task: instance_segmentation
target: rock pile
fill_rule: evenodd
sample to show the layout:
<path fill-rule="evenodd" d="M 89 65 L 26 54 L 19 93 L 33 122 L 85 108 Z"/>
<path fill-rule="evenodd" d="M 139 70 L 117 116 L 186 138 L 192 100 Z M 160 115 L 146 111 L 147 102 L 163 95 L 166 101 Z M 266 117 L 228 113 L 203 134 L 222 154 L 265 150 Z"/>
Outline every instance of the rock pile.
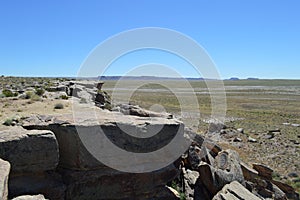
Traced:
<path fill-rule="evenodd" d="M 217 200 L 246 199 L 273 199 L 277 200 L 292 199 L 299 199 L 299 194 L 290 186 L 284 183 L 272 179 L 272 174 L 273 170 L 264 165 L 256 163 L 253 164 L 253 168 L 250 168 L 240 161 L 239 156 L 234 150 L 223 150 L 217 145 L 211 145 L 214 143 L 204 138 L 196 140 L 201 142 L 192 141 L 192 144 L 186 154 L 182 156 L 181 175 L 177 182 L 187 200 L 208 200 L 212 199 Z M 194 138 L 202 137 L 198 135 Z M 190 131 L 189 134 L 193 134 Z"/>

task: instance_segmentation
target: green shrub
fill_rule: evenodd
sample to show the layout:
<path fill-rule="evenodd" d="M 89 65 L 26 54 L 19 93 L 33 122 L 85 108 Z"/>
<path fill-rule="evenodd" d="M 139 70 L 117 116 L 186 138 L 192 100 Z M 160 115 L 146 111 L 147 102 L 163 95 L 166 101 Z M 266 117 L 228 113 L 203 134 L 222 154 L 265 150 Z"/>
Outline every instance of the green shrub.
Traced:
<path fill-rule="evenodd" d="M 13 97 L 14 95 L 12 91 L 8 89 L 4 89 L 2 92 L 2 94 L 3 94 L 7 97 Z"/>
<path fill-rule="evenodd" d="M 33 94 L 30 98 L 31 101 L 40 101 L 41 99 L 41 97 L 39 95 L 35 94 Z"/>
<path fill-rule="evenodd" d="M 36 89 L 35 93 L 36 95 L 41 96 L 45 93 L 45 90 L 41 88 L 36 88 L 35 91 Z"/>
<path fill-rule="evenodd" d="M 82 97 L 83 98 L 81 98 L 79 103 L 84 104 L 88 103 L 87 102 L 87 100 L 86 99 Z"/>
<path fill-rule="evenodd" d="M 60 98 L 64 100 L 68 100 L 70 98 L 66 95 L 61 95 Z"/>
<path fill-rule="evenodd" d="M 54 109 L 63 109 L 64 107 L 65 106 L 61 103 L 57 103 L 56 105 L 55 103 Z"/>
<path fill-rule="evenodd" d="M 13 119 L 9 118 L 4 121 L 3 125 L 10 126 L 12 125 L 13 121 Z"/>
<path fill-rule="evenodd" d="M 26 94 L 25 99 L 31 99 L 31 97 L 35 94 L 31 91 L 27 91 Z"/>

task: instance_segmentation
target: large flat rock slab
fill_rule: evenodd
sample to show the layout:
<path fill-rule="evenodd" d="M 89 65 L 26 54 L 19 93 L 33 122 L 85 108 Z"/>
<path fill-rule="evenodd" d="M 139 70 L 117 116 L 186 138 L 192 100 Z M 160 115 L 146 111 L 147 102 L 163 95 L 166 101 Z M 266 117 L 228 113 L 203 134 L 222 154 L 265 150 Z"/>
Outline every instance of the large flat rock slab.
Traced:
<path fill-rule="evenodd" d="M 4 131 L 0 131 L 0 157 L 10 162 L 12 170 L 12 175 L 20 174 L 25 173 L 36 173 L 55 169 L 58 163 L 59 157 L 58 149 L 58 145 L 54 134 L 49 130 L 27 130 L 20 127 L 14 127 Z"/>
<path fill-rule="evenodd" d="M 70 115 L 65 115 L 53 117 L 38 116 L 28 119 L 22 126 L 27 129 L 51 130 L 55 135 L 58 142 L 60 155 L 59 166 L 64 168 L 76 170 L 95 170 L 107 167 L 101 161 L 101 159 L 97 159 L 87 146 L 84 140 L 89 140 L 90 144 L 97 146 L 99 152 L 106 152 L 108 149 L 104 140 L 96 140 L 101 131 L 105 135 L 105 139 L 118 148 L 132 153 L 147 153 L 157 151 L 170 143 L 177 133 L 183 135 L 184 125 L 179 121 L 175 119 L 169 119 L 157 117 L 141 117 L 124 115 L 120 113 L 107 111 L 96 108 L 93 112 L 82 111 L 80 115 L 76 116 Z M 162 155 L 160 160 L 153 160 L 148 163 L 143 160 L 137 163 L 132 164 L 134 167 L 150 165 L 165 161 Z M 103 157 L 120 157 L 117 159 L 128 159 L 122 155 L 117 155 L 103 154 Z M 177 159 L 184 152 L 179 153 Z"/>

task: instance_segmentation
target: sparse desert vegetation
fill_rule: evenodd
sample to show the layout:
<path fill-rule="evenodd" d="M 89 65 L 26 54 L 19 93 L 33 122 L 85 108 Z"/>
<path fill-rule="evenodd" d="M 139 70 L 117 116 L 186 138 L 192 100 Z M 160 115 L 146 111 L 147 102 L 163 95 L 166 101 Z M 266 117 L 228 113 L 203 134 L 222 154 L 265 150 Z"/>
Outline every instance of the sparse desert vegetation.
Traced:
<path fill-rule="evenodd" d="M 211 128 L 208 122 L 210 118 L 211 106 L 211 99 L 204 81 L 189 81 L 198 100 L 201 116 L 198 120 L 200 125 L 195 131 L 209 138 L 214 138 L 214 131 L 220 134 L 218 141 L 222 147 L 236 150 L 243 161 L 249 165 L 253 163 L 263 163 L 276 171 L 272 175 L 273 179 L 283 181 L 291 185 L 299 191 L 300 155 L 300 80 L 237 80 L 235 81 L 224 81 L 227 101 L 227 111 L 226 122 L 218 128 Z M 16 126 L 22 124 L 22 120 L 30 116 L 43 115 L 51 115 L 72 114 L 72 102 L 73 98 L 70 94 L 70 79 L 1 77 L 0 82 L 2 86 L 1 91 L 0 105 L 1 109 L 0 116 L 1 123 L 0 130 L 5 130 L 9 126 Z M 133 93 L 129 103 L 133 105 L 138 105 L 142 108 L 149 109 L 156 104 L 163 106 L 165 111 L 177 117 L 180 112 L 180 105 L 177 98 L 168 88 L 155 84 L 148 84 L 141 87 Z M 115 88 L 117 81 L 106 81 L 101 91 L 87 91 L 96 94 L 96 100 L 106 102 L 110 101 L 109 95 L 119 89 L 120 94 L 130 92 L 125 88 Z M 89 96 L 77 98 L 78 103 L 83 106 L 88 106 Z M 178 88 L 182 87 L 180 81 L 172 81 L 172 87 Z M 104 103 L 101 107 L 111 110 L 114 106 Z M 122 100 L 122 95 L 117 99 L 112 99 L 115 104 Z M 190 95 L 186 91 L 181 90 L 181 95 Z M 183 199 L 183 194 L 177 186 L 173 187 L 180 192 Z M 130 107 L 141 112 L 137 106 Z M 84 82 L 84 85 L 89 85 L 89 82 Z"/>

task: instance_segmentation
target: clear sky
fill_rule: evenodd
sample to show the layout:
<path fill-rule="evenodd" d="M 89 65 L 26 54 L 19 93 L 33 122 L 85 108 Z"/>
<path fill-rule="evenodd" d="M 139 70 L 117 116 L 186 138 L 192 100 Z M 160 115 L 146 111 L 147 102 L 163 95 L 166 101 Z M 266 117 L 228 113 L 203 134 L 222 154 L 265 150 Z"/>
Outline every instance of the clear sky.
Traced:
<path fill-rule="evenodd" d="M 188 1 L 172 0 L 93 0 L 79 1 L 75 0 L 69 1 L 57 0 L 1 0 L 0 5 L 0 75 L 27 76 L 76 76 L 81 64 L 94 47 L 109 37 L 123 31 L 135 28 L 148 27 L 162 27 L 176 30 L 191 37 L 204 47 L 214 61 L 222 78 L 236 77 L 283 78 L 300 79 L 300 1 L 296 0 L 217 0 L 192 0 Z M 190 77 L 198 77 L 193 71 L 186 69 L 179 60 L 174 66 L 182 75 Z M 121 64 L 108 70 L 106 75 L 120 75 L 127 70 L 125 63 L 122 68 Z M 156 56 L 151 55 L 141 62 L 159 62 L 163 59 L 173 59 L 163 54 Z"/>

